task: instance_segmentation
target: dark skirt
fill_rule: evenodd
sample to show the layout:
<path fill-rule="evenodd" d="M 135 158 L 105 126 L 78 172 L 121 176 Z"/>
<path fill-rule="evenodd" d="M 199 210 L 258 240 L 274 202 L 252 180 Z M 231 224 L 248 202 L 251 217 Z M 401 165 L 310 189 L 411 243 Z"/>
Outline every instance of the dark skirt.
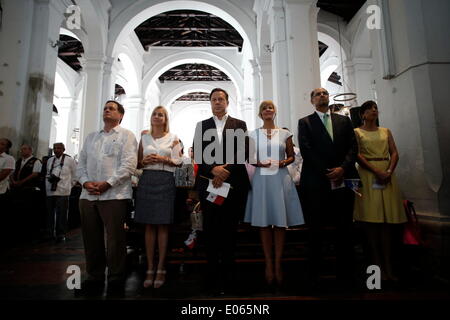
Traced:
<path fill-rule="evenodd" d="M 169 224 L 173 223 L 174 217 L 174 205 L 176 189 L 173 172 L 153 170 L 143 170 L 143 173 L 139 180 L 136 194 L 135 215 L 135 221 L 139 223 L 148 224 Z"/>

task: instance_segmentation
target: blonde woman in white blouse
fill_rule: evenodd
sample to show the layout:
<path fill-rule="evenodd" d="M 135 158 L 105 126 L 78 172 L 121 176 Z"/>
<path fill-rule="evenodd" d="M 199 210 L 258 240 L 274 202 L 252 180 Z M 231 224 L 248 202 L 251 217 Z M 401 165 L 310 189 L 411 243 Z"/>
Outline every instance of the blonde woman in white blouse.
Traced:
<path fill-rule="evenodd" d="M 151 114 L 151 131 L 143 131 L 138 151 L 138 169 L 142 168 L 143 172 L 137 188 L 135 218 L 135 222 L 146 224 L 145 237 L 147 260 L 148 266 L 144 283 L 145 288 L 151 287 L 158 288 L 164 284 L 166 275 L 165 264 L 168 242 L 169 225 L 173 223 L 175 194 L 176 190 L 174 178 L 175 167 L 181 163 L 179 152 L 179 140 L 176 135 L 169 132 L 169 122 L 167 110 L 161 106 L 157 106 Z M 155 273 L 154 262 L 156 244 L 158 248 L 158 261 Z"/>

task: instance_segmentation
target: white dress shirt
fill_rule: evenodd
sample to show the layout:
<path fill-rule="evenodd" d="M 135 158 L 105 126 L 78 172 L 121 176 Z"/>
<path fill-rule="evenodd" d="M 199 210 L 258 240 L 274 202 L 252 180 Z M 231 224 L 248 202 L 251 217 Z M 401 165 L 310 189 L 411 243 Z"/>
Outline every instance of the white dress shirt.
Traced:
<path fill-rule="evenodd" d="M 55 155 L 48 159 L 47 165 L 46 188 L 46 196 L 69 196 L 72 188 L 76 182 L 76 164 L 73 158 L 67 155 L 66 154 L 62 168 L 61 166 L 62 155 L 59 159 Z M 53 174 L 61 179 L 58 183 L 55 191 L 51 191 L 51 184 L 48 180 L 51 173 L 52 165 L 53 167 Z"/>
<path fill-rule="evenodd" d="M 299 148 L 294 146 L 295 160 L 291 164 L 287 166 L 289 173 L 292 178 L 295 185 L 299 185 L 300 179 L 301 171 L 303 160 Z"/>
<path fill-rule="evenodd" d="M 14 170 L 15 168 L 15 159 L 11 156 L 4 152 L 0 154 L 0 172 L 4 169 L 10 169 Z M 9 186 L 9 177 L 10 175 L 9 175 L 0 181 L 0 194 L 3 194 L 8 190 Z"/>
<path fill-rule="evenodd" d="M 130 131 L 119 126 L 117 126 L 108 132 L 103 130 L 91 133 L 86 138 L 82 149 L 79 156 L 79 160 L 77 168 L 77 174 L 78 180 L 82 185 L 89 181 L 96 182 L 107 181 L 112 187 L 100 195 L 90 195 L 84 187 L 79 199 L 86 199 L 91 201 L 98 200 L 113 200 L 132 199 L 131 176 L 136 169 L 137 161 L 137 143 L 134 134 Z"/>
<path fill-rule="evenodd" d="M 164 136 L 160 138 L 153 138 L 149 132 L 148 134 L 143 134 L 141 139 L 142 141 L 143 155 L 144 157 L 151 154 L 156 154 L 162 156 L 171 158 L 172 162 L 176 165 L 181 164 L 182 160 L 180 154 L 181 148 L 180 144 L 174 145 L 175 141 L 179 141 L 178 137 L 174 134 L 168 133 Z M 162 170 L 170 172 L 175 172 L 176 167 L 161 163 L 155 164 L 150 164 L 143 167 L 144 170 Z"/>
<path fill-rule="evenodd" d="M 317 110 L 315 112 L 317 113 L 320 118 L 323 124 L 323 119 L 325 114 L 328 114 L 328 116 L 330 120 L 331 127 L 332 129 L 331 113 L 331 111 L 329 110 L 325 113 L 321 112 Z"/>
<path fill-rule="evenodd" d="M 221 118 L 223 119 L 220 119 L 216 116 L 214 115 L 213 117 L 217 130 L 219 142 L 220 144 L 222 140 L 222 136 L 224 128 L 225 125 L 228 117 L 228 114 L 226 114 Z"/>

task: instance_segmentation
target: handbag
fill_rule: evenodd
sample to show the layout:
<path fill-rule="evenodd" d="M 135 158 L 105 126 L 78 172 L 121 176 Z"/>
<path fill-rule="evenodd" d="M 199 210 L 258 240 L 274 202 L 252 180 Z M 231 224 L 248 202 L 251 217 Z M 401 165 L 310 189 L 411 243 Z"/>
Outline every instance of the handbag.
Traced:
<path fill-rule="evenodd" d="M 405 209 L 405 213 L 408 220 L 404 227 L 403 238 L 403 243 L 407 245 L 422 245 L 423 243 L 422 237 L 418 220 L 414 206 L 412 202 L 408 200 L 404 200 L 403 205 Z"/>
<path fill-rule="evenodd" d="M 192 212 L 191 215 L 191 224 L 192 230 L 196 230 L 201 231 L 203 230 L 203 217 L 202 212 L 200 206 L 200 202 L 198 202 L 194 207 Z"/>

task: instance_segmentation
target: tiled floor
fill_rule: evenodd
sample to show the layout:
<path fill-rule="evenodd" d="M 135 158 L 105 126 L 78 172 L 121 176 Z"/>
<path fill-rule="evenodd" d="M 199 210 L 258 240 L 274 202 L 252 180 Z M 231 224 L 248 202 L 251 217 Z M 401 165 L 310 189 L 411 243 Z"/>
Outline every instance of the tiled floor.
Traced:
<path fill-rule="evenodd" d="M 322 279 L 324 290 L 319 293 L 311 294 L 305 287 L 305 260 L 288 258 L 284 263 L 285 286 L 277 291 L 269 290 L 264 284 L 264 266 L 260 259 L 240 259 L 237 266 L 238 272 L 234 292 L 219 297 L 208 295 L 203 276 L 207 267 L 200 258 L 192 259 L 188 257 L 191 253 L 179 253 L 171 251 L 168 267 L 167 282 L 159 289 L 143 290 L 142 285 L 145 269 L 145 257 L 129 250 L 125 295 L 112 297 L 105 293 L 94 297 L 76 296 L 73 291 L 67 288 L 66 281 L 69 276 L 66 271 L 70 265 L 78 265 L 84 272 L 84 254 L 80 229 L 74 229 L 69 235 L 69 240 L 62 244 L 55 244 L 50 242 L 31 245 L 24 245 L 3 252 L 0 259 L 0 285 L 3 289 L 0 293 L 0 300 L 106 300 L 110 299 L 133 300 L 178 300 L 182 299 L 197 300 L 211 299 L 256 300 L 362 300 L 379 300 L 450 299 L 449 289 L 446 284 L 424 277 L 419 270 L 413 271 L 398 287 L 372 291 L 361 289 L 355 292 L 345 294 L 335 289 L 333 277 Z M 365 284 L 365 278 L 361 275 L 359 282 L 362 289 Z M 188 258 L 183 265 L 183 254 Z"/>

